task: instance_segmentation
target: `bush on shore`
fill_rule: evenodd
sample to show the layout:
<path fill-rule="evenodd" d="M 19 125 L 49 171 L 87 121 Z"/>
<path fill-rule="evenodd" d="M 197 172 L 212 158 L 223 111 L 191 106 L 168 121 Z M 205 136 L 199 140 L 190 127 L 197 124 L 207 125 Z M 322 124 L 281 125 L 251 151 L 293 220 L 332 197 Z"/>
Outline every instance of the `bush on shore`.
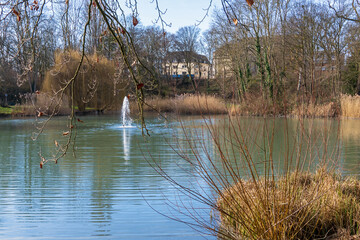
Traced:
<path fill-rule="evenodd" d="M 275 181 L 269 181 L 263 180 L 255 182 L 248 180 L 241 181 L 226 189 L 218 200 L 218 208 L 221 215 L 221 227 L 227 231 L 229 236 L 234 236 L 235 239 L 325 239 L 329 236 L 341 233 L 349 239 L 353 235 L 359 234 L 360 226 L 360 181 L 354 178 L 343 178 L 339 175 L 321 168 L 314 174 L 303 172 L 294 172 Z"/>

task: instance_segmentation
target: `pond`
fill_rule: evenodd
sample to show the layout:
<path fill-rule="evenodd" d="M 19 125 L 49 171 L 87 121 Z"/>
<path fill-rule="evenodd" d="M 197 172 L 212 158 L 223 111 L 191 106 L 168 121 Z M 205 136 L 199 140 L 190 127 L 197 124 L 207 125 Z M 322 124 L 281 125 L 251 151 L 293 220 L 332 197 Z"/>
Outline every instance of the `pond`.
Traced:
<path fill-rule="evenodd" d="M 54 149 L 54 139 L 63 143 L 62 132 L 65 128 L 66 118 L 59 117 L 52 120 L 43 135 L 35 142 L 31 140 L 31 135 L 35 128 L 33 119 L 4 119 L 0 121 L 0 239 L 203 239 L 203 235 L 182 222 L 171 220 L 177 218 L 194 224 L 182 207 L 202 209 L 201 216 L 205 221 L 210 220 L 210 209 L 197 202 L 192 201 L 178 192 L 172 184 L 157 173 L 149 164 L 155 159 L 163 170 L 181 183 L 190 183 L 192 187 L 211 193 L 203 180 L 195 174 L 189 175 L 192 170 L 190 165 L 183 161 L 174 150 L 183 139 L 183 134 L 178 120 L 168 121 L 154 117 L 148 119 L 148 127 L 152 136 L 144 139 L 139 128 L 121 128 L 119 116 L 90 116 L 81 118 L 84 122 L 79 124 L 74 157 L 72 150 L 56 164 L 49 162 L 41 170 L 39 166 L 39 153 L 49 156 Z M 359 154 L 360 150 L 360 120 L 344 120 L 340 122 L 320 119 L 315 121 L 315 128 L 323 128 L 325 120 L 335 126 L 332 132 L 340 128 L 339 139 L 340 158 L 339 167 L 344 174 L 359 174 L 360 170 Z M 198 129 L 205 121 L 200 117 L 182 117 L 182 123 L 189 129 Z M 199 134 L 210 149 L 213 144 L 206 134 Z M 244 123 L 250 125 L 262 119 L 252 118 L 244 118 Z M 223 116 L 212 118 L 216 121 L 222 122 Z M 278 119 L 279 126 L 283 126 L 285 119 Z M 289 125 L 296 125 L 298 120 L 292 119 Z M 205 236 L 210 239 L 215 237 Z"/>

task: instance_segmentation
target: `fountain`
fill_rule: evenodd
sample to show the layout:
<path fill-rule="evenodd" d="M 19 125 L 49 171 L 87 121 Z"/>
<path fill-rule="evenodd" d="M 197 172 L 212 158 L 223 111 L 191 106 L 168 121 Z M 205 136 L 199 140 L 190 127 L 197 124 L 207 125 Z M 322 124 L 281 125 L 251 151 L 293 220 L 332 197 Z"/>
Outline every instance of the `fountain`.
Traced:
<path fill-rule="evenodd" d="M 132 127 L 131 124 L 132 124 L 132 120 L 130 116 L 130 110 L 128 96 L 125 96 L 123 102 L 121 111 L 122 123 L 122 127 L 124 128 L 128 127 Z"/>

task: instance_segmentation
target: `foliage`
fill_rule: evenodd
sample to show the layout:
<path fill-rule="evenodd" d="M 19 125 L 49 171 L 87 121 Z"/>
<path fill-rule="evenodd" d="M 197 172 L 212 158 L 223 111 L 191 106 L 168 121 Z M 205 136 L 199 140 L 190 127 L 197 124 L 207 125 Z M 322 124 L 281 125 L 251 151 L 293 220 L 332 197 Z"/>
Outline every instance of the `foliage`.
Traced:
<path fill-rule="evenodd" d="M 95 54 L 87 56 L 81 67 L 80 72 L 75 82 L 74 89 L 74 96 L 71 95 L 71 89 L 66 90 L 66 94 L 69 99 L 73 98 L 76 105 L 80 111 L 84 111 L 86 106 L 94 108 L 98 110 L 111 109 L 119 109 L 126 85 L 121 79 L 121 75 L 116 75 L 116 70 L 115 63 L 102 56 Z M 82 55 L 78 52 L 73 50 L 69 50 L 65 52 L 57 52 L 55 58 L 55 65 L 46 75 L 43 86 L 43 91 L 50 93 L 58 91 L 68 83 L 67 80 L 71 78 L 75 73 L 77 65 Z"/>
<path fill-rule="evenodd" d="M 354 58 L 350 58 L 347 60 L 349 60 L 346 68 L 343 74 L 344 74 L 343 85 L 343 89 L 344 93 L 352 95 L 357 94 L 358 94 L 360 90 L 358 85 L 358 81 L 360 76 L 359 73 L 359 64 Z"/>
<path fill-rule="evenodd" d="M 10 115 L 13 111 L 14 110 L 10 107 L 1 107 L 0 105 L 0 115 Z"/>

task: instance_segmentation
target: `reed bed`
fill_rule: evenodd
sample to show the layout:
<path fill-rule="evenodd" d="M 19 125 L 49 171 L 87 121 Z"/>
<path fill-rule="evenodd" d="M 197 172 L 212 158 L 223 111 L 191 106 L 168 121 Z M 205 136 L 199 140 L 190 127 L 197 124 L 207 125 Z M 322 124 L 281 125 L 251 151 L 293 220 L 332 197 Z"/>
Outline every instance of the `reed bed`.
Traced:
<path fill-rule="evenodd" d="M 227 113 L 227 111 L 225 103 L 222 99 L 215 96 L 209 95 L 195 95 L 185 94 L 180 96 L 175 99 L 175 104 L 176 112 L 180 114 L 222 114 Z"/>
<path fill-rule="evenodd" d="M 227 113 L 225 102 L 220 98 L 210 95 L 202 95 L 184 94 L 178 96 L 174 98 L 168 98 L 154 97 L 146 99 L 146 103 L 144 106 L 144 111 L 151 112 L 149 111 L 166 112 L 171 112 L 183 115 L 187 115 L 215 114 L 223 114 Z M 137 107 L 133 102 L 131 105 L 131 112 L 138 112 Z"/>
<path fill-rule="evenodd" d="M 354 96 L 346 95 L 341 95 L 340 99 L 341 109 L 341 116 L 343 117 L 360 118 L 360 96 L 358 95 Z"/>
<path fill-rule="evenodd" d="M 265 100 L 262 96 L 254 96 L 248 95 L 246 100 L 243 102 L 239 104 L 232 104 L 229 109 L 229 112 L 232 116 L 236 115 L 247 116 L 266 116 L 273 115 L 276 113 L 269 103 L 269 102 Z"/>
<path fill-rule="evenodd" d="M 322 118 L 327 117 L 325 118 L 332 117 L 336 117 L 340 115 L 340 108 L 337 103 L 333 102 L 328 102 L 330 103 L 318 104 L 311 104 L 313 103 L 307 104 L 303 104 L 294 107 L 291 115 L 299 117 L 315 117 Z"/>

